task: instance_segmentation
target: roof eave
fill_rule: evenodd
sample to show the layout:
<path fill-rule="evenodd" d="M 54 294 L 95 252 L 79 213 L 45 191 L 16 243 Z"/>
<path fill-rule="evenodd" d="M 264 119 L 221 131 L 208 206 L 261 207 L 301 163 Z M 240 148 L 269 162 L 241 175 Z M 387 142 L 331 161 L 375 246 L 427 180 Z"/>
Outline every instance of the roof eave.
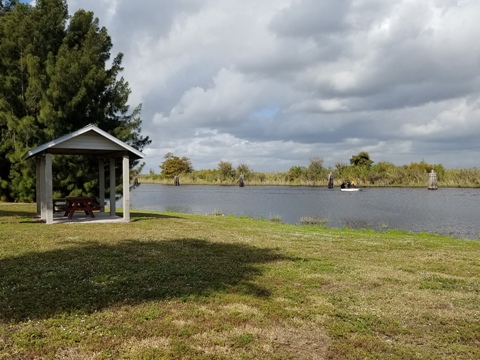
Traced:
<path fill-rule="evenodd" d="M 37 147 L 28 151 L 22 156 L 22 161 L 30 158 L 41 153 L 45 152 L 49 149 L 66 141 L 75 137 L 83 134 L 89 131 L 93 131 L 113 142 L 123 148 L 130 153 L 133 154 L 136 159 L 143 159 L 146 155 L 104 131 L 92 124 L 90 124 L 69 134 L 63 136 L 59 138 Z"/>

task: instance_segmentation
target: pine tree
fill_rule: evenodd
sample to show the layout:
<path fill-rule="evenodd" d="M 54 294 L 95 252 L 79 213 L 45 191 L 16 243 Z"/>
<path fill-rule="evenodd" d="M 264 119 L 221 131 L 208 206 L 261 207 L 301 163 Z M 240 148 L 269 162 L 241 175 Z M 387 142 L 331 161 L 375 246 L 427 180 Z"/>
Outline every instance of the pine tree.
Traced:
<path fill-rule="evenodd" d="M 94 124 L 140 151 L 151 142 L 149 138 L 141 135 L 141 104 L 131 111 L 127 103 L 131 91 L 127 82 L 120 76 L 122 56 L 121 52 L 113 59 L 111 67 L 107 69 L 112 43 L 105 27 L 100 28 L 99 22 L 91 11 L 79 10 L 69 19 L 66 0 L 38 0 L 35 6 L 12 1 L 0 3 L 0 129 L 1 136 L 0 151 L 0 200 L 32 201 L 35 195 L 35 174 L 33 161 L 22 162 L 21 157 L 27 150 L 76 130 L 90 123 Z M 88 157 L 54 156 L 54 188 L 60 196 L 79 193 L 94 193 L 98 184 L 89 174 L 95 173 L 98 166 L 97 159 Z M 132 162 L 131 167 L 136 166 L 138 162 Z"/>

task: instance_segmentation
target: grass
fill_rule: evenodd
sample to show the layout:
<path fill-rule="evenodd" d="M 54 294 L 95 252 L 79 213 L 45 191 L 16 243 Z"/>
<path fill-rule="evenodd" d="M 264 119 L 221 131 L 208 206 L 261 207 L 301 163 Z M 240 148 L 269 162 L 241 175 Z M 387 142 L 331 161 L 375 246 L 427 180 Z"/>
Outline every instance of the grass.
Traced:
<path fill-rule="evenodd" d="M 43 225 L 33 219 L 35 204 L 0 204 L 0 359 L 368 359 L 480 359 L 480 242 L 396 231 L 379 232 L 292 225 L 246 218 L 132 211 L 132 222 L 127 224 L 87 224 Z"/>

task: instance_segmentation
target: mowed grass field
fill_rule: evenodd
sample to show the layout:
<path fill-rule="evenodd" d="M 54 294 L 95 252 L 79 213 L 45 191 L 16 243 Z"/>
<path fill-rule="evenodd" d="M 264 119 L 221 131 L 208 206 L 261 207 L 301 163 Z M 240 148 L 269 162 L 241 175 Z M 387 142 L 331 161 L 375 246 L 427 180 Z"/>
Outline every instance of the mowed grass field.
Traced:
<path fill-rule="evenodd" d="M 342 230 L 286 224 L 248 218 L 131 211 L 132 223 L 45 225 L 34 220 L 35 204 L 0 204 L 0 359 L 480 359 L 480 241 L 456 239 L 426 234 Z"/>

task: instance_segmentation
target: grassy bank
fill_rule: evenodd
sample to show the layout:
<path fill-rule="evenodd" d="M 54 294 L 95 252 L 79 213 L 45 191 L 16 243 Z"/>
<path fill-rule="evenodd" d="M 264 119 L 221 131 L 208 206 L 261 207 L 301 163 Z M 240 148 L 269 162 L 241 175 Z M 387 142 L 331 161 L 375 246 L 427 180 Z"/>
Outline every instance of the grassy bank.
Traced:
<path fill-rule="evenodd" d="M 32 218 L 35 204 L 0 204 L 0 359 L 325 359 L 480 359 L 480 242 L 448 238 L 425 234 L 415 235 L 396 232 L 378 233 L 293 225 L 244 218 L 166 213 L 132 212 L 132 222 L 127 224 L 84 224 L 46 225 L 38 223 Z"/>

